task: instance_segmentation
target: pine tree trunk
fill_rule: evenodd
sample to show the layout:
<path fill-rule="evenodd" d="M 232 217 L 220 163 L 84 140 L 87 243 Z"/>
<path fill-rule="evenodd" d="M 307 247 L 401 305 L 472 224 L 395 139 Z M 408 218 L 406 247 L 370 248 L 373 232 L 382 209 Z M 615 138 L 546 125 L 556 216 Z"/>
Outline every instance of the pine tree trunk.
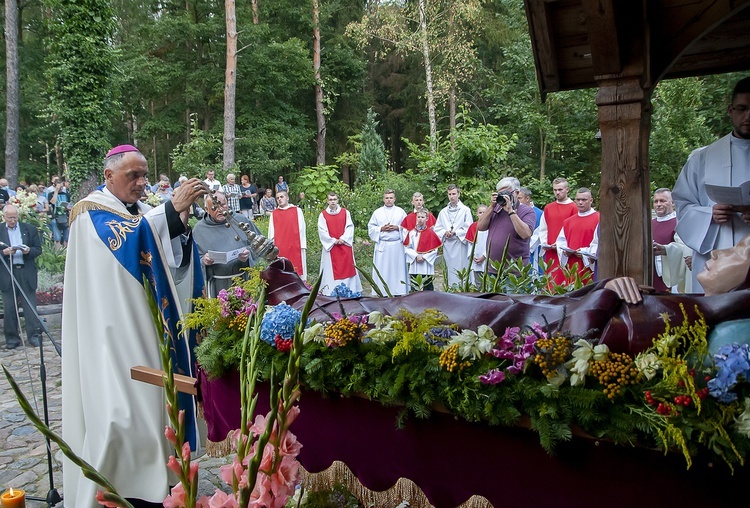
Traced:
<path fill-rule="evenodd" d="M 316 159 L 317 165 L 325 165 L 326 147 L 326 123 L 323 99 L 323 86 L 320 72 L 321 58 L 319 15 L 319 5 L 318 0 L 313 0 L 313 65 L 315 77 L 315 100 L 317 124 L 317 155 Z"/>
<path fill-rule="evenodd" d="M 427 23 L 425 11 L 425 4 L 426 0 L 419 0 L 418 8 L 419 12 L 420 28 L 422 39 L 423 60 L 424 60 L 426 84 L 426 96 L 428 111 L 430 134 L 430 152 L 434 154 L 437 150 L 437 131 L 436 120 L 435 103 L 432 78 L 432 70 L 430 58 L 430 52 L 427 29 Z"/>
<path fill-rule="evenodd" d="M 18 13 L 17 0 L 5 0 L 5 32 L 6 54 L 6 118 L 5 175 L 12 190 L 16 187 L 18 179 L 19 149 L 19 107 L 20 103 L 19 92 L 18 43 Z"/>
<path fill-rule="evenodd" d="M 235 108 L 236 84 L 237 56 L 237 36 L 235 6 L 235 0 L 225 0 L 226 18 L 226 32 L 227 38 L 225 86 L 224 107 L 224 127 L 223 168 L 226 169 L 233 167 L 235 163 L 235 125 L 236 121 Z"/>

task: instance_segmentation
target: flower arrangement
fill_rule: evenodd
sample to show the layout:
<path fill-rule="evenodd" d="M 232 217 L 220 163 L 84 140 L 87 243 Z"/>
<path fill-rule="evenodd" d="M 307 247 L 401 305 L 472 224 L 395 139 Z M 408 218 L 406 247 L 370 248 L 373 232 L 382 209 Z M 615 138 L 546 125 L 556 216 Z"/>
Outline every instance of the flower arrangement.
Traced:
<path fill-rule="evenodd" d="M 479 325 L 476 330 L 460 330 L 435 308 L 416 315 L 402 309 L 393 317 L 377 312 L 359 316 L 329 315 L 327 320 L 309 323 L 304 333 L 300 375 L 306 389 L 370 397 L 384 404 L 402 406 L 398 424 L 411 415 L 424 419 L 439 405 L 469 421 L 484 421 L 496 425 L 515 425 L 524 414 L 540 438 L 541 445 L 551 453 L 559 442 L 569 440 L 575 427 L 586 434 L 624 444 L 640 443 L 682 453 L 689 468 L 696 454 L 716 455 L 729 465 L 742 464 L 750 446 L 750 348 L 743 346 L 724 347 L 716 357 L 708 354 L 707 327 L 703 319 L 690 323 L 686 316 L 679 327 L 668 326 L 663 334 L 654 338 L 654 346 L 635 357 L 613 352 L 587 335 L 574 336 L 541 324 L 525 328 L 509 327 L 498 338 L 488 326 Z M 267 342 L 262 344 L 260 378 L 269 378 L 271 370 L 282 365 L 283 354 Z"/>

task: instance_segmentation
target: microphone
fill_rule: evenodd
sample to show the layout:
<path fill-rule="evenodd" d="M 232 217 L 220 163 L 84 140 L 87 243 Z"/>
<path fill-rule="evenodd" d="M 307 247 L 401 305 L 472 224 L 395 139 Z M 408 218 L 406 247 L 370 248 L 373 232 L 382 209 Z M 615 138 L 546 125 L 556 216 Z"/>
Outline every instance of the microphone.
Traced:
<path fill-rule="evenodd" d="M 4 249 L 6 248 L 10 248 L 10 246 L 5 243 L 0 241 L 0 248 Z"/>

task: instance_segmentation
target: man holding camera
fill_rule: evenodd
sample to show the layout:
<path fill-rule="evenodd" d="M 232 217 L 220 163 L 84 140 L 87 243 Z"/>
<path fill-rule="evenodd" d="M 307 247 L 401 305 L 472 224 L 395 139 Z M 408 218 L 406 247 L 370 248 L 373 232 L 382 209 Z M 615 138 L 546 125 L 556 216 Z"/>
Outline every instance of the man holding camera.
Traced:
<path fill-rule="evenodd" d="M 488 231 L 487 241 L 489 264 L 488 271 L 492 273 L 496 273 L 492 263 L 503 259 L 504 254 L 506 262 L 521 258 L 524 264 L 529 264 L 530 260 L 529 242 L 535 225 L 536 216 L 532 207 L 522 204 L 519 200 L 520 183 L 518 179 L 511 177 L 505 177 L 498 182 L 496 188 L 497 192 L 492 194 L 491 205 L 491 211 L 482 215 L 477 224 L 478 231 Z"/>
<path fill-rule="evenodd" d="M 69 211 L 71 204 L 70 195 L 61 178 L 56 177 L 53 181 L 53 190 L 47 194 L 47 198 L 52 211 L 52 215 L 50 224 L 53 235 L 55 250 L 59 250 L 63 247 L 67 247 L 69 232 Z"/>

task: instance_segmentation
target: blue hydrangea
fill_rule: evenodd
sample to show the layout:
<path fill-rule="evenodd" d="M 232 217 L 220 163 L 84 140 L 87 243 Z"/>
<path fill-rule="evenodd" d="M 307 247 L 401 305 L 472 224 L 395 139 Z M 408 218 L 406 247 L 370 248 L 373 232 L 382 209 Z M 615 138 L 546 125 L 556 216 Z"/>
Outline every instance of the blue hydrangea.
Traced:
<path fill-rule="evenodd" d="M 724 344 L 714 356 L 717 372 L 716 376 L 707 383 L 710 395 L 722 402 L 729 403 L 737 399 L 737 394 L 731 391 L 737 383 L 740 376 L 746 380 L 750 379 L 750 346 L 747 344 L 740 345 L 736 344 Z"/>
<path fill-rule="evenodd" d="M 260 339 L 275 347 L 275 339 L 277 335 L 284 339 L 290 339 L 294 334 L 295 329 L 301 318 L 301 312 L 284 303 L 281 303 L 268 310 L 262 318 Z"/>
<path fill-rule="evenodd" d="M 362 296 L 362 292 L 353 292 L 346 284 L 342 282 L 332 290 L 330 296 L 335 297 L 337 296 L 341 298 L 358 298 Z"/>

